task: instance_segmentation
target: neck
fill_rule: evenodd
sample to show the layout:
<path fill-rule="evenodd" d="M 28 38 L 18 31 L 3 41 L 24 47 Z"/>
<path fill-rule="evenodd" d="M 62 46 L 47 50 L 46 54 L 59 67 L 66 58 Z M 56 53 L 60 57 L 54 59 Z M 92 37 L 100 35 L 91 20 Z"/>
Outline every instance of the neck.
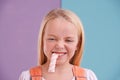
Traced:
<path fill-rule="evenodd" d="M 66 63 L 64 64 L 56 64 L 55 70 L 56 74 L 57 72 L 60 73 L 71 70 L 73 66 L 74 65 L 69 64 L 71 63 Z M 49 67 L 49 62 L 48 62 L 43 65 L 43 69 L 47 71 Z"/>
<path fill-rule="evenodd" d="M 56 65 L 56 72 L 63 72 L 61 73 L 72 70 L 73 65 L 72 65 L 68 63 L 69 64 L 66 64 L 62 65 L 64 64 L 60 65 Z"/>

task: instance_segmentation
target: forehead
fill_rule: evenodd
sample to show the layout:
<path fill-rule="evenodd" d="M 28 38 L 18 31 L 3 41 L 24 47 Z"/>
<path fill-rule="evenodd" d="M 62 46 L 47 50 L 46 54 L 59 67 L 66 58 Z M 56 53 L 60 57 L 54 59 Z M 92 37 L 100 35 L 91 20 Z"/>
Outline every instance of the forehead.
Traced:
<path fill-rule="evenodd" d="M 70 22 L 62 18 L 55 18 L 57 19 L 50 20 L 46 25 L 45 29 L 45 33 L 50 33 L 48 34 L 53 33 L 57 34 L 58 33 L 62 35 L 63 33 L 65 35 L 72 34 L 76 35 L 78 31 L 74 24 L 73 24 Z"/>

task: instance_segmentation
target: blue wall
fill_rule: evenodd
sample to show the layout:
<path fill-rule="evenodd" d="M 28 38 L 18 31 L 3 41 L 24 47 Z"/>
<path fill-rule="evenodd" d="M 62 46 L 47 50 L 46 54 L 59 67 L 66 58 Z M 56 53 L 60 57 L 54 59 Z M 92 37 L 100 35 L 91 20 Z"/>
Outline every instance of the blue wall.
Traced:
<path fill-rule="evenodd" d="M 62 8 L 69 9 L 75 12 L 81 19 L 83 23 L 85 31 L 86 40 L 85 45 L 85 49 L 83 58 L 81 66 L 84 67 L 92 69 L 96 74 L 99 80 L 120 80 L 120 58 L 119 60 L 120 56 L 120 1 L 118 0 L 62 0 Z"/>

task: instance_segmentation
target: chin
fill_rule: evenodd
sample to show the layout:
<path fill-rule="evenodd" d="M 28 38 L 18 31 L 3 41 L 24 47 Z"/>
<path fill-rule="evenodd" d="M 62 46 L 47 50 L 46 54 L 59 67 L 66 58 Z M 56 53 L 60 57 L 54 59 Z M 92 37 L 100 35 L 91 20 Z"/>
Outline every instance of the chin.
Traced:
<path fill-rule="evenodd" d="M 69 63 L 68 61 L 60 60 L 61 61 L 57 61 L 56 64 L 57 65 L 63 65 Z"/>

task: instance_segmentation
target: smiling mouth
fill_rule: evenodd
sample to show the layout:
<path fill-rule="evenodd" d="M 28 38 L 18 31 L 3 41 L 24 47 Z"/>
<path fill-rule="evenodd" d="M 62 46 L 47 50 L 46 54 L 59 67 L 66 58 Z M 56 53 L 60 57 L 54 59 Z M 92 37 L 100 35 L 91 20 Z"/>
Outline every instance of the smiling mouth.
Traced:
<path fill-rule="evenodd" d="M 64 52 L 52 52 L 52 55 L 54 53 L 59 55 L 59 57 L 64 55 L 68 53 Z"/>

